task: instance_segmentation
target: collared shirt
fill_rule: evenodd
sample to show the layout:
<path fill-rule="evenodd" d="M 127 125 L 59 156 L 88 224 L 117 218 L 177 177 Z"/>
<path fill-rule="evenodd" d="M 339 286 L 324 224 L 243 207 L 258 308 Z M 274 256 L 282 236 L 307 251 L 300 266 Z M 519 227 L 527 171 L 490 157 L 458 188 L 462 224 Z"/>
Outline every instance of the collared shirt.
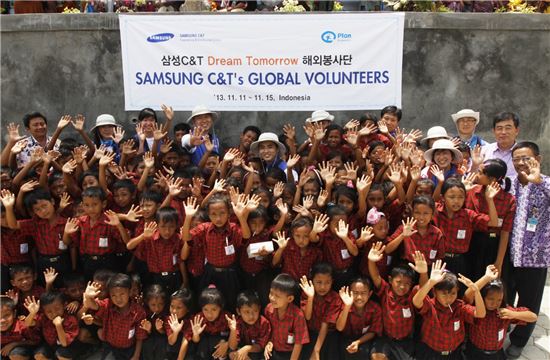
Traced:
<path fill-rule="evenodd" d="M 190 142 L 191 138 L 191 134 L 187 134 L 182 137 L 181 143 L 182 147 L 188 151 L 191 155 L 193 164 L 198 165 L 202 157 L 206 151 L 206 147 L 204 143 L 197 146 L 192 146 Z M 216 134 L 212 133 L 208 135 L 214 147 L 213 151 L 219 154 L 222 154 L 221 149 L 220 142 Z"/>
<path fill-rule="evenodd" d="M 333 290 L 322 297 L 315 294 L 314 298 L 312 316 L 308 322 L 308 329 L 319 332 L 322 324 L 324 322 L 328 324 L 330 329 L 334 329 L 338 317 L 342 307 L 342 302 L 339 295 Z M 302 292 L 301 309 L 304 311 L 308 301 L 307 297 Z"/>
<path fill-rule="evenodd" d="M 160 237 L 160 233 L 157 230 L 151 239 L 147 239 L 143 241 L 138 245 L 139 251 L 144 257 L 144 260 L 147 264 L 149 272 L 153 273 L 172 272 L 178 270 L 178 265 L 181 261 L 181 251 L 183 244 L 181 239 L 179 233 L 174 233 L 170 239 L 164 239 Z"/>
<path fill-rule="evenodd" d="M 322 248 L 324 261 L 332 264 L 335 270 L 343 270 L 352 266 L 354 261 L 354 256 L 349 251 L 344 241 L 336 235 L 332 234 L 330 230 L 327 229 L 319 234 L 320 243 Z M 355 238 L 351 232 L 349 232 L 348 236 L 353 243 L 355 243 Z"/>
<path fill-rule="evenodd" d="M 252 325 L 245 323 L 241 317 L 237 317 L 237 335 L 238 341 L 241 346 L 250 345 L 257 345 L 264 349 L 269 340 L 271 335 L 271 325 L 269 321 L 262 315 L 260 315 L 258 320 Z"/>
<path fill-rule="evenodd" d="M 487 225 L 490 220 L 489 216 L 469 209 L 461 208 L 458 212 L 454 213 L 452 218 L 447 217 L 447 211 L 443 203 L 437 203 L 436 210 L 433 219 L 434 223 L 443 233 L 445 237 L 445 253 L 451 253 L 462 254 L 468 252 L 473 231 L 485 232 L 489 231 Z"/>
<path fill-rule="evenodd" d="M 206 261 L 215 267 L 226 268 L 234 264 L 237 260 L 237 254 L 242 242 L 242 232 L 240 228 L 237 224 L 229 222 L 222 228 L 218 228 L 210 222 L 200 224 L 196 227 L 191 229 L 190 233 L 193 240 L 192 246 L 200 246 L 203 250 L 206 257 Z"/>
<path fill-rule="evenodd" d="M 25 137 L 19 141 L 27 140 L 27 144 L 19 154 L 17 154 L 16 159 L 17 168 L 20 169 L 29 162 L 33 151 L 38 147 L 42 147 L 38 141 L 34 137 L 29 135 L 30 136 Z M 58 150 L 60 141 L 58 139 L 53 148 L 54 150 Z M 46 147 L 50 142 L 52 137 L 47 137 L 46 142 Z"/>
<path fill-rule="evenodd" d="M 283 318 L 280 319 L 278 315 L 278 309 L 274 309 L 271 303 L 267 305 L 265 312 L 265 316 L 270 322 L 272 331 L 271 334 L 271 340 L 273 343 L 273 349 L 277 351 L 282 351 L 289 352 L 293 350 L 294 344 L 306 344 L 310 342 L 306 320 L 304 314 L 297 306 L 292 303 L 289 303 Z"/>
<path fill-rule="evenodd" d="M 429 266 L 430 265 L 437 260 L 444 258 L 445 248 L 445 239 L 443 233 L 438 228 L 433 225 L 429 224 L 426 234 L 422 235 L 418 232 L 414 233 L 412 236 L 404 238 L 400 246 L 402 249 L 401 258 L 405 259 L 410 262 L 414 262 L 413 254 L 417 251 L 422 252 Z M 396 238 L 403 232 L 403 224 L 390 237 L 389 242 L 393 241 Z"/>
<path fill-rule="evenodd" d="M 56 328 L 52 320 L 48 319 L 45 314 L 40 314 L 36 321 L 36 326 L 41 332 L 44 339 L 50 346 L 54 346 L 59 343 L 58 340 L 58 336 Z M 77 318 L 75 316 L 65 313 L 63 316 L 63 321 L 62 326 L 64 331 L 66 335 L 67 346 L 71 344 L 79 334 L 79 327 Z"/>
<path fill-rule="evenodd" d="M 90 217 L 86 215 L 79 218 L 79 229 L 73 236 L 73 240 L 79 249 L 80 254 L 95 255 L 102 255 L 115 253 L 117 242 L 122 242 L 120 234 L 117 228 L 106 223 L 108 219 L 106 215 L 102 214 L 96 221 L 92 227 Z"/>
<path fill-rule="evenodd" d="M 488 230 L 497 234 L 501 231 L 511 232 L 513 227 L 516 208 L 516 201 L 513 195 L 501 189 L 493 199 L 499 220 L 498 221 L 498 226 L 489 228 Z M 487 201 L 485 197 L 485 187 L 476 184 L 467 194 L 465 204 L 466 208 L 474 210 L 479 213 L 487 214 L 489 213 L 488 208 Z"/>
<path fill-rule="evenodd" d="M 193 319 L 197 316 L 202 319 L 204 325 L 206 326 L 202 334 L 216 335 L 223 337 L 227 339 L 229 335 L 229 329 L 227 321 L 225 316 L 231 317 L 231 314 L 227 312 L 222 310 L 217 318 L 213 322 L 206 320 L 202 312 L 196 314 L 192 317 Z M 185 335 L 186 339 L 191 340 L 193 336 L 192 328 L 190 327 Z"/>
<path fill-rule="evenodd" d="M 147 338 L 147 332 L 140 327 L 141 321 L 146 318 L 146 313 L 143 307 L 131 301 L 127 310 L 123 311 L 111 303 L 109 299 L 95 301 L 100 306 L 95 316 L 103 322 L 103 336 L 106 342 L 116 348 L 129 348 L 135 344 L 136 339 L 143 340 Z"/>
<path fill-rule="evenodd" d="M 0 332 L 0 344 L 3 346 L 15 342 L 19 342 L 27 340 L 39 342 L 40 336 L 36 330 L 32 328 L 28 328 L 25 324 L 24 321 L 14 318 L 14 322 L 9 330 Z"/>
<path fill-rule="evenodd" d="M 378 336 L 382 335 L 382 313 L 380 305 L 371 300 L 366 303 L 363 313 L 361 314 L 352 306 L 349 311 L 343 334 L 349 337 L 358 338 L 369 332 L 375 333 Z"/>
<path fill-rule="evenodd" d="M 516 196 L 517 205 L 517 209 L 514 220 L 514 226 L 510 238 L 510 253 L 511 261 L 515 267 L 542 268 L 550 267 L 550 177 L 542 175 L 542 184 L 529 183 L 525 186 L 522 186 L 517 178 L 512 181 L 511 193 Z M 533 225 L 527 224 L 537 222 L 533 232 Z"/>
<path fill-rule="evenodd" d="M 502 349 L 505 340 L 509 325 L 512 324 L 525 325 L 526 323 L 522 321 L 509 319 L 503 319 L 498 316 L 498 310 L 487 310 L 485 318 L 478 318 L 474 319 L 474 324 L 469 329 L 469 338 L 472 344 L 482 350 L 489 351 L 493 351 Z M 526 307 L 516 308 L 507 306 L 506 309 L 517 312 L 529 311 Z"/>
<path fill-rule="evenodd" d="M 481 151 L 481 155 L 485 160 L 498 158 L 502 160 L 506 163 L 507 167 L 507 171 L 506 176 L 512 178 L 517 176 L 517 173 L 513 164 L 512 159 L 512 151 L 516 144 L 513 145 L 512 148 L 506 150 L 502 150 L 498 147 L 498 143 L 494 142 L 486 145 L 482 147 Z"/>
<path fill-rule="evenodd" d="M 464 340 L 465 336 L 465 323 L 472 324 L 474 321 L 475 307 L 467 304 L 461 300 L 457 300 L 448 307 L 444 307 L 435 299 L 426 296 L 423 302 L 423 306 L 419 311 L 423 318 L 421 333 L 421 340 L 432 349 L 439 352 L 456 350 Z"/>
<path fill-rule="evenodd" d="M 465 143 L 473 150 L 476 146 L 477 145 L 484 146 L 488 144 L 488 143 L 479 136 L 474 134 L 474 135 L 467 140 L 461 140 Z"/>
<path fill-rule="evenodd" d="M 411 335 L 414 329 L 415 310 L 412 299 L 418 291 L 419 287 L 417 286 L 413 287 L 409 293 L 403 296 L 396 295 L 392 290 L 390 285 L 386 281 L 382 279 L 381 286 L 376 292 L 379 298 L 382 311 L 383 330 L 385 335 L 393 339 L 402 339 Z"/>
<path fill-rule="evenodd" d="M 59 216 L 58 215 L 56 223 L 52 226 L 50 225 L 48 220 L 46 219 L 35 218 L 22 220 L 19 221 L 21 235 L 26 236 L 31 236 L 34 240 L 35 245 L 39 255 L 54 256 L 60 255 L 66 252 L 68 248 L 62 241 L 64 229 L 67 219 Z"/>
<path fill-rule="evenodd" d="M 240 251 L 239 262 L 242 269 L 246 272 L 250 274 L 256 274 L 265 269 L 269 269 L 271 262 L 272 258 L 272 254 L 261 256 L 249 257 L 247 250 L 250 244 L 265 242 L 270 242 L 273 231 L 273 227 L 264 229 L 260 234 L 254 234 L 251 238 L 247 239 L 243 239 L 243 245 Z"/>
<path fill-rule="evenodd" d="M 297 282 L 303 276 L 308 276 L 312 265 L 322 260 L 322 252 L 319 247 L 310 244 L 305 248 L 305 252 L 302 256 L 301 250 L 295 243 L 294 239 L 290 239 L 282 255 L 282 273 L 286 273 L 292 276 Z"/>
<path fill-rule="evenodd" d="M 0 264 L 7 266 L 14 264 L 25 263 L 30 263 L 31 261 L 30 253 L 32 242 L 32 238 L 28 236 L 22 235 L 21 231 L 2 227 L 1 231 L 2 237 L 2 241 L 0 241 Z"/>

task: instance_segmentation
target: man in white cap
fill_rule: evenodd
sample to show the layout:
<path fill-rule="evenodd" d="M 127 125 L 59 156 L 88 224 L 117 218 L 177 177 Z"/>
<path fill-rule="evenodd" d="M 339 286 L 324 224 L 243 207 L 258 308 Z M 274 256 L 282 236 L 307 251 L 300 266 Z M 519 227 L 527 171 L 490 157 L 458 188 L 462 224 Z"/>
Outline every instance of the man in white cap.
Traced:
<path fill-rule="evenodd" d="M 219 115 L 215 112 L 210 110 L 204 105 L 197 105 L 192 111 L 191 115 L 187 121 L 192 127 L 191 133 L 187 134 L 182 137 L 182 147 L 192 154 L 192 160 L 193 164 L 198 165 L 202 157 L 207 151 L 204 144 L 207 135 L 214 146 L 213 151 L 221 155 L 221 149 L 219 140 L 213 130 L 213 125 L 214 121 Z"/>
<path fill-rule="evenodd" d="M 470 109 L 462 109 L 456 113 L 451 115 L 452 119 L 456 126 L 458 133 L 459 138 L 465 143 L 472 149 L 477 145 L 483 146 L 487 144 L 487 142 L 477 135 L 474 134 L 476 127 L 480 120 L 480 113 Z"/>

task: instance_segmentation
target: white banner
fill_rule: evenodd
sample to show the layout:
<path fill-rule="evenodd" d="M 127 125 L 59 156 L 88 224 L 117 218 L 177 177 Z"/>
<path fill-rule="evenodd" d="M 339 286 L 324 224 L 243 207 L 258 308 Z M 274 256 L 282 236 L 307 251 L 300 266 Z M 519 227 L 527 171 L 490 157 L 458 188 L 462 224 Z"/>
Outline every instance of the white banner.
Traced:
<path fill-rule="evenodd" d="M 317 109 L 336 110 L 352 110 L 379 109 L 387 105 L 401 106 L 402 58 L 404 23 L 404 13 L 360 13 L 316 14 L 185 15 L 120 15 L 120 25 L 126 110 L 138 110 L 145 107 L 159 108 L 161 104 L 169 104 L 176 110 L 190 110 L 198 104 L 204 104 L 213 109 L 224 111 L 312 111 Z"/>

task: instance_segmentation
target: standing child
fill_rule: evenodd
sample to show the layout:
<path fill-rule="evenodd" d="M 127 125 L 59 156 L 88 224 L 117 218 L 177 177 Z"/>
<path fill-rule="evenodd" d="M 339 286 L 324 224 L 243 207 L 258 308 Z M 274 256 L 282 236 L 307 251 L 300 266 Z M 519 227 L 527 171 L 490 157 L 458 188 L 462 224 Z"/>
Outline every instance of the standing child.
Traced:
<path fill-rule="evenodd" d="M 147 360 L 164 359 L 166 354 L 167 346 L 164 323 L 163 319 L 166 317 L 166 294 L 165 289 L 162 285 L 156 284 L 152 284 L 146 291 L 144 297 L 144 302 L 146 306 L 146 318 L 141 321 L 140 328 L 146 331 L 148 335 L 147 339 L 143 341 L 142 354 L 142 359 Z"/>
<path fill-rule="evenodd" d="M 293 304 L 295 295 L 297 291 L 297 284 L 293 277 L 287 274 L 279 274 L 272 282 L 269 296 L 270 301 L 265 310 L 265 315 L 271 325 L 272 331 L 270 340 L 265 347 L 264 352 L 265 359 L 280 360 L 299 360 L 303 345 L 309 343 L 309 337 L 306 320 L 304 314 L 297 306 Z"/>
<path fill-rule="evenodd" d="M 188 341 L 184 335 L 190 331 L 192 300 L 192 295 L 190 291 L 184 288 L 173 293 L 170 298 L 170 313 L 164 321 L 165 331 L 167 337 L 168 345 L 166 355 L 169 360 L 184 359 L 188 348 Z"/>

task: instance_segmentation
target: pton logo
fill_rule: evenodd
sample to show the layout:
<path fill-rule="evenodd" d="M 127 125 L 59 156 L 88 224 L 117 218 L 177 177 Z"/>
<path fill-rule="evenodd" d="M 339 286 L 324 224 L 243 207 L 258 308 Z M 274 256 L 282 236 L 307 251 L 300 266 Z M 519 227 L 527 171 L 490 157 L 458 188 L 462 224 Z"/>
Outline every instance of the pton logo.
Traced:
<path fill-rule="evenodd" d="M 326 43 L 332 43 L 336 41 L 347 41 L 351 40 L 352 36 L 350 33 L 336 33 L 332 31 L 326 31 L 321 34 L 321 40 Z"/>
<path fill-rule="evenodd" d="M 174 34 L 170 33 L 162 33 L 153 35 L 147 37 L 147 41 L 153 43 L 164 42 L 169 40 L 173 38 L 174 36 Z"/>

